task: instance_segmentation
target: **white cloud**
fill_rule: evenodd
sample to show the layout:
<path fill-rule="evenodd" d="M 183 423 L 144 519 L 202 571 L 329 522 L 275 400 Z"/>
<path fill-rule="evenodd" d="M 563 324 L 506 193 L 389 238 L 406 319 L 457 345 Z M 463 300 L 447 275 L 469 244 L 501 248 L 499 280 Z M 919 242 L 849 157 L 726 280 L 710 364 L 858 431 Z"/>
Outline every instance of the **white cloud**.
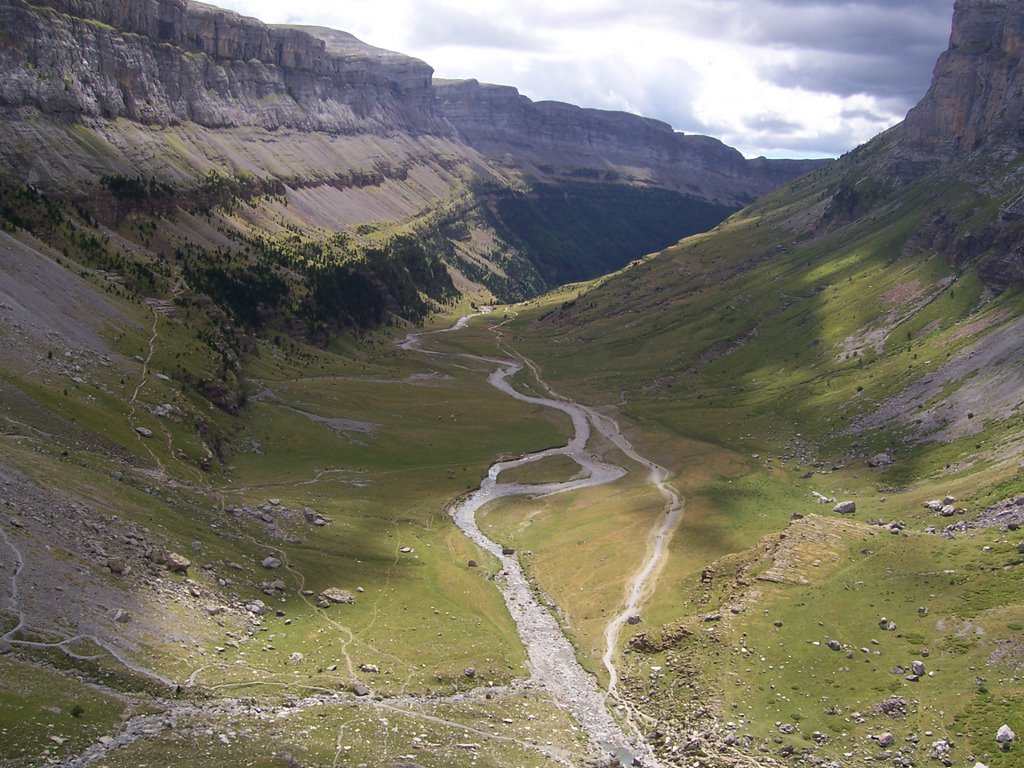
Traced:
<path fill-rule="evenodd" d="M 370 44 L 407 53 L 430 63 L 439 77 L 469 78 L 515 86 L 531 98 L 561 100 L 585 106 L 633 111 L 671 123 L 677 130 L 714 135 L 749 156 L 816 156 L 841 154 L 903 118 L 907 109 L 923 95 L 936 56 L 946 47 L 953 0 L 673 0 L 495 0 L 486 4 L 464 0 L 348 0 L 343 4 L 318 0 L 292 0 L 286 5 L 268 0 L 219 0 L 220 4 L 271 23 L 318 24 L 348 31 Z"/>

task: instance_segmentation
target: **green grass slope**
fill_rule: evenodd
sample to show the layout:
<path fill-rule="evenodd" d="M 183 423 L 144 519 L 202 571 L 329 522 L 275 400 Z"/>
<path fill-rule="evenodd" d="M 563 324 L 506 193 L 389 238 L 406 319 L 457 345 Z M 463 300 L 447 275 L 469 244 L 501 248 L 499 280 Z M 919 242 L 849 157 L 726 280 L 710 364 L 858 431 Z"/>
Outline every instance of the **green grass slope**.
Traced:
<path fill-rule="evenodd" d="M 666 753 L 718 766 L 735 747 L 770 758 L 927 762 L 937 740 L 949 740 L 955 765 L 975 758 L 991 766 L 1016 765 L 1016 751 L 1001 753 L 993 739 L 1000 724 L 1024 724 L 1018 657 L 1024 649 L 1017 527 L 1024 510 L 1012 501 L 1024 493 L 1022 395 L 1024 391 L 1024 308 L 1019 287 L 998 285 L 974 266 L 966 246 L 1012 197 L 1016 164 L 986 160 L 983 172 L 995 180 L 982 191 L 965 180 L 981 173 L 976 158 L 901 180 L 891 173 L 899 137 L 891 133 L 768 196 L 718 226 L 597 282 L 570 287 L 522 307 L 505 331 L 559 391 L 614 410 L 634 426 L 633 441 L 672 471 L 688 505 L 659 587 L 622 657 L 633 702 L 649 719 Z M 856 513 L 839 516 L 811 494 L 856 502 Z M 957 498 L 952 519 L 922 505 L 948 494 Z M 975 524 L 975 517 L 999 501 L 1010 511 Z M 908 680 L 915 659 L 928 670 L 919 682 Z M 894 716 L 881 706 L 892 696 L 902 700 Z M 882 616 L 898 626 L 892 633 L 878 628 Z M 881 746 L 876 737 L 889 731 L 897 740 Z M 552 590 L 569 573 L 555 569 Z"/>

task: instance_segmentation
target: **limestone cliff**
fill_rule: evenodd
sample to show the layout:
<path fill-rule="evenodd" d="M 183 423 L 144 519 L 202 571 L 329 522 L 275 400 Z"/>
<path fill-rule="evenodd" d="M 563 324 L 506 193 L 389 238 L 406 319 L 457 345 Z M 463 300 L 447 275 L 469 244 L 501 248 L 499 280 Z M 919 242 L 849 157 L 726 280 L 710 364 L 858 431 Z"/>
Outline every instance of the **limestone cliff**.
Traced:
<path fill-rule="evenodd" d="M 821 163 L 749 160 L 715 139 L 677 134 L 666 124 L 624 113 L 586 109 L 555 102 L 533 103 L 513 88 L 480 85 L 476 81 L 432 83 L 432 68 L 416 59 L 372 47 L 343 32 L 315 27 L 271 26 L 241 15 L 189 0 L 0 0 L 0 108 L 16 112 L 12 120 L 27 120 L 33 112 L 67 123 L 123 118 L 136 124 L 158 127 L 192 124 L 212 129 L 243 127 L 347 135 L 357 134 L 454 137 L 502 165 L 537 176 L 551 169 L 575 179 L 587 177 L 652 184 L 732 206 L 749 201 L 788 179 Z"/>
<path fill-rule="evenodd" d="M 551 102 L 534 103 L 511 88 L 433 81 L 431 67 L 417 59 L 372 47 L 346 33 L 318 27 L 275 26 L 191 0 L 0 0 L 0 188 L 30 187 L 83 208 L 107 223 L 250 204 L 243 218 L 221 222 L 216 236 L 208 224 L 183 217 L 158 239 L 180 251 L 200 241 L 205 248 L 227 247 L 220 236 L 228 230 L 234 244 L 273 241 L 282 227 L 326 242 L 339 232 L 356 239 L 398 227 L 437 235 L 431 248 L 448 254 L 448 265 L 462 285 L 508 299 L 532 295 L 561 281 L 586 280 L 718 223 L 733 210 L 820 162 L 749 160 L 713 138 L 681 135 L 657 120 Z M 569 223 L 581 224 L 575 262 L 561 240 Z"/>
<path fill-rule="evenodd" d="M 935 67 L 933 81 L 927 95 L 909 114 L 905 123 L 906 137 L 914 142 L 945 153 L 966 152 L 997 144 L 1018 152 L 1024 115 L 1024 69 L 1020 66 L 1024 49 L 1024 6 L 1015 0 L 957 0 L 955 7 L 949 49 L 940 57 Z"/>
<path fill-rule="evenodd" d="M 435 81 L 439 112 L 457 128 L 468 143 L 483 154 L 496 159 L 511 158 L 529 162 L 541 170 L 558 169 L 579 175 L 581 168 L 605 172 L 612 177 L 646 181 L 692 194 L 733 202 L 748 201 L 780 185 L 783 181 L 822 165 L 821 161 L 746 160 L 739 152 L 710 137 L 678 133 L 664 122 L 623 112 L 589 109 L 554 101 L 534 102 L 511 87 L 468 81 Z"/>
<path fill-rule="evenodd" d="M 874 173 L 903 182 L 941 183 L 946 189 L 967 188 L 987 202 L 979 208 L 961 205 L 939 208 L 912 240 L 945 254 L 959 268 L 975 267 L 987 286 L 998 291 L 1024 283 L 1024 204 L 1019 193 L 1024 179 L 1024 67 L 1020 66 L 1024 45 L 1024 0 L 956 0 L 949 47 L 938 59 L 929 91 L 890 137 L 895 140 L 890 150 L 882 155 Z"/>
<path fill-rule="evenodd" d="M 68 121 L 85 117 L 124 118 L 145 124 L 168 125 L 190 122 L 213 128 L 251 126 L 273 130 L 281 127 L 336 133 L 446 133 L 447 127 L 433 116 L 432 68 L 413 58 L 380 51 L 351 38 L 343 51 L 330 50 L 324 41 L 300 29 L 270 27 L 254 19 L 187 0 L 39 0 L 1 0 L 0 5 L 0 107 L 31 108 Z"/>

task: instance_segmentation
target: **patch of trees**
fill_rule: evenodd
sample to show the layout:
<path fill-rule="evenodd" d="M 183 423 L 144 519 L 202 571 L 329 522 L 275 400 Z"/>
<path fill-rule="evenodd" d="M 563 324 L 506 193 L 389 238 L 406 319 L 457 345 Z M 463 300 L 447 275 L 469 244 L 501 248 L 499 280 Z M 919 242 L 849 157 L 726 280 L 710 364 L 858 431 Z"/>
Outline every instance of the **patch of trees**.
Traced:
<path fill-rule="evenodd" d="M 450 301 L 457 293 L 441 258 L 428 240 L 412 234 L 396 236 L 381 246 L 363 249 L 353 246 L 345 235 L 339 234 L 325 241 L 310 241 L 293 234 L 279 238 L 256 236 L 245 238 L 245 253 L 227 249 L 210 250 L 193 247 L 174 253 L 190 286 L 229 312 L 236 323 L 253 332 L 270 326 L 304 333 L 312 342 L 326 344 L 334 334 L 347 330 L 368 330 L 389 322 L 394 315 L 414 322 L 423 318 L 435 305 Z"/>
<path fill-rule="evenodd" d="M 183 274 L 193 288 L 231 312 L 236 321 L 251 329 L 261 329 L 269 319 L 280 313 L 281 306 L 289 294 L 289 285 L 272 267 L 264 262 L 249 263 L 238 257 L 233 258 L 225 251 L 213 252 L 205 251 L 202 259 L 184 259 Z"/>
<path fill-rule="evenodd" d="M 543 280 L 545 288 L 596 277 L 621 268 L 634 259 L 662 249 L 685 237 L 711 229 L 735 211 L 734 207 L 702 201 L 670 190 L 626 184 L 568 182 L 556 184 L 537 184 L 527 191 L 515 191 L 491 185 L 480 185 L 474 191 L 479 199 L 489 201 L 482 208 L 491 225 L 505 241 L 524 254 Z M 529 278 L 529 272 L 523 269 L 523 278 Z"/>
<path fill-rule="evenodd" d="M 890 196 L 892 190 L 888 184 L 872 179 L 867 179 L 856 183 L 844 181 L 835 188 L 823 215 L 823 220 L 827 222 L 835 221 L 843 223 L 852 221 L 862 216 L 870 209 Z"/>
<path fill-rule="evenodd" d="M 300 310 L 310 339 L 321 344 L 334 332 L 347 328 L 365 330 L 387 323 L 392 315 L 415 322 L 423 318 L 432 308 L 431 302 L 444 303 L 455 297 L 457 292 L 436 250 L 430 248 L 429 243 L 414 235 L 399 235 L 382 246 L 367 249 L 356 257 L 344 262 L 310 264 L 305 273 L 306 294 Z"/>
<path fill-rule="evenodd" d="M 108 191 L 118 200 L 124 202 L 138 202 L 156 199 L 165 199 L 171 197 L 174 191 L 171 186 L 153 177 L 144 178 L 140 176 L 131 177 L 121 174 L 107 174 L 100 177 L 99 182 L 100 186 Z"/>

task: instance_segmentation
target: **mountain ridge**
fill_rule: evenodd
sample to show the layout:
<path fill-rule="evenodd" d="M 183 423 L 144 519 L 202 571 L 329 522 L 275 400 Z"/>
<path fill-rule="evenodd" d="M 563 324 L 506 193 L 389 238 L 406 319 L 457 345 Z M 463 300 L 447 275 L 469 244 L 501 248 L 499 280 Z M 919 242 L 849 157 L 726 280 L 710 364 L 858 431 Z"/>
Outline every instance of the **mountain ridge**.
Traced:
<path fill-rule="evenodd" d="M 65 121 L 89 118 L 130 121 L 161 127 L 191 123 L 210 128 L 254 127 L 274 131 L 283 128 L 339 135 L 369 133 L 386 137 L 401 134 L 449 139 L 461 131 L 471 147 L 478 136 L 464 118 L 483 102 L 465 89 L 432 85 L 432 68 L 418 59 L 368 46 L 350 35 L 319 27 L 273 26 L 215 7 L 183 0 L 150 0 L 142 4 L 111 0 L 37 2 L 5 0 L 0 9 L 7 32 L 0 67 L 8 75 L 0 91 L 0 106 L 10 110 L 32 109 Z M 626 113 L 585 110 L 556 102 L 538 106 L 522 97 L 502 101 L 506 124 L 514 124 L 517 110 L 587 118 L 582 126 L 565 119 L 547 121 L 559 132 L 559 148 L 576 145 L 573 160 L 584 167 L 643 166 L 651 161 L 677 163 L 673 187 L 689 173 L 688 193 L 733 200 L 755 196 L 794 174 L 821 164 L 813 161 L 747 161 L 714 139 L 676 134 L 663 124 Z M 653 137 L 673 151 L 650 158 L 629 149 Z M 703 172 L 717 163 L 725 166 L 713 189 L 702 192 Z M 513 143 L 529 146 L 527 135 L 537 124 L 519 121 Z M 595 128 L 610 140 L 598 146 L 579 141 Z M 641 180 L 659 182 L 658 175 L 645 170 Z M 448 115 L 463 123 L 453 127 Z M 609 149 L 620 157 L 607 158 Z M 448 111 L 436 109 L 442 101 Z"/>
<path fill-rule="evenodd" d="M 308 262 L 281 260 L 281 252 L 316 252 L 335 262 L 356 259 L 402 236 L 432 244 L 423 253 L 441 260 L 454 282 L 448 287 L 416 282 L 435 268 L 410 269 L 403 301 L 379 296 L 379 321 L 418 320 L 439 295 L 471 294 L 477 301 L 531 296 L 561 281 L 590 278 L 710 225 L 781 181 L 822 164 L 816 161 L 747 160 L 712 138 L 678 135 L 666 125 L 637 116 L 515 99 L 502 101 L 502 135 L 494 142 L 455 122 L 480 107 L 477 91 L 450 99 L 445 84 L 434 85 L 430 66 L 416 59 L 369 46 L 347 33 L 316 27 L 275 26 L 188 0 L 53 0 L 1 0 L 0 117 L 8 138 L 0 147 L 0 176 L 16 198 L 21 184 L 74 207 L 116 229 L 128 224 L 159 229 L 158 261 L 193 249 L 263 249 L 258 258 L 300 297 L 279 302 L 283 308 L 305 303 Z M 291 333 L 311 323 L 284 310 L 285 318 L 256 313 Z M 522 212 L 541 209 L 541 199 L 560 201 L 539 224 Z M 578 232 L 586 241 L 570 245 L 558 230 Z M 398 277 L 390 272 L 370 281 L 382 289 Z M 431 297 L 425 301 L 409 301 L 412 289 Z M 624 232 L 644 235 L 631 246 Z M 300 245 L 278 243 L 298 234 Z M 558 266 L 559 252 L 572 251 Z M 348 308 L 345 318 L 364 314 Z"/>

